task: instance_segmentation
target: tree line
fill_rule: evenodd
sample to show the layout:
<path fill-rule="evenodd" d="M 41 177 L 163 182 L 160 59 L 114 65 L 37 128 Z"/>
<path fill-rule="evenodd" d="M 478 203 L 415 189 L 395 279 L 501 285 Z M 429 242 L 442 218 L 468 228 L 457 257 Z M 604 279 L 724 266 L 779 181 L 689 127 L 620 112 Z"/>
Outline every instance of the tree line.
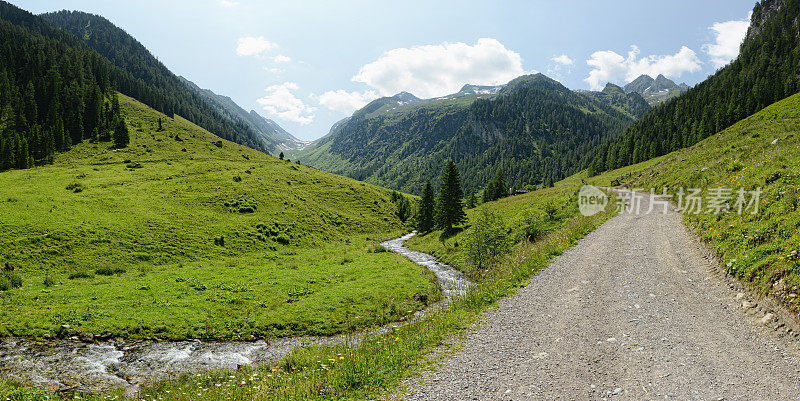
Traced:
<path fill-rule="evenodd" d="M 29 167 L 37 164 L 51 162 L 55 152 L 67 150 L 74 144 L 85 140 L 108 141 L 115 139 L 118 146 L 127 146 L 127 140 L 119 136 L 127 133 L 124 121 L 114 95 L 109 65 L 101 56 L 87 49 L 65 45 L 62 41 L 50 39 L 22 26 L 0 19 L 0 35 L 3 39 L 0 49 L 0 170 Z M 8 5 L 0 2 L 0 18 L 7 18 Z M 34 26 L 36 21 L 27 21 Z"/>

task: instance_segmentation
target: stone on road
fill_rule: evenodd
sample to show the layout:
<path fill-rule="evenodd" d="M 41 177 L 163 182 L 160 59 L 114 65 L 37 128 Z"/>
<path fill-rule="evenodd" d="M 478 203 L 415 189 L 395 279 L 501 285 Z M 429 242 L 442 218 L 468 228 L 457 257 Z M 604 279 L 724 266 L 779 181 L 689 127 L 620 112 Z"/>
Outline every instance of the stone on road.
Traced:
<path fill-rule="evenodd" d="M 796 340 L 769 335 L 780 328 L 753 303 L 726 285 L 696 238 L 683 225 L 681 215 L 671 209 L 667 214 L 617 215 L 561 256 L 516 294 L 501 301 L 496 310 L 486 315 L 467 336 L 462 346 L 445 358 L 441 365 L 426 374 L 404 395 L 407 400 L 574 400 L 597 399 L 632 400 L 666 399 L 683 400 L 796 400 L 800 395 L 800 362 L 796 357 Z"/>

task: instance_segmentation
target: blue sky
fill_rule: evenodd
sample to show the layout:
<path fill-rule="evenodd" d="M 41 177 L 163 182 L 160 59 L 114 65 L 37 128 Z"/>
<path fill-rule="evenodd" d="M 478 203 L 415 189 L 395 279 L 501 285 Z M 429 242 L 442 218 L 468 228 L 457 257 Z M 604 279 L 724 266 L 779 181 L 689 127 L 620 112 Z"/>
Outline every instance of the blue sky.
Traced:
<path fill-rule="evenodd" d="M 678 82 L 696 84 L 735 56 L 754 0 L 586 1 L 370 1 L 142 0 L 10 0 L 13 4 L 35 13 L 71 9 L 100 14 L 133 35 L 174 72 L 218 93 L 228 95 L 247 110 L 253 109 L 274 120 L 301 139 L 313 140 L 327 133 L 331 125 L 374 97 L 406 90 L 420 97 L 435 97 L 456 91 L 465 83 L 494 84 L 505 82 L 517 75 L 537 71 L 557 79 L 571 89 L 600 88 L 608 81 L 623 84 L 641 73 L 663 73 Z"/>

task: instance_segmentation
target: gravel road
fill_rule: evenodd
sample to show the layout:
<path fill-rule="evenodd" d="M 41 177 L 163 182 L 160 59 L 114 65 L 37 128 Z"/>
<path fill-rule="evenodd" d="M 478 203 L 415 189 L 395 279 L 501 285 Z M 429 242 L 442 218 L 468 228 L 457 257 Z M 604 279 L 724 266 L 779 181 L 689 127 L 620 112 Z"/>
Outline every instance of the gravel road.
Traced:
<path fill-rule="evenodd" d="M 667 214 L 616 215 L 561 256 L 515 295 L 501 301 L 497 309 L 487 314 L 457 349 L 447 356 L 437 368 L 410 385 L 405 400 L 576 400 L 599 399 L 630 400 L 672 399 L 679 400 L 800 400 L 800 364 L 796 322 L 767 299 L 760 299 L 717 271 L 719 266 L 684 225 L 680 214 L 671 209 Z"/>

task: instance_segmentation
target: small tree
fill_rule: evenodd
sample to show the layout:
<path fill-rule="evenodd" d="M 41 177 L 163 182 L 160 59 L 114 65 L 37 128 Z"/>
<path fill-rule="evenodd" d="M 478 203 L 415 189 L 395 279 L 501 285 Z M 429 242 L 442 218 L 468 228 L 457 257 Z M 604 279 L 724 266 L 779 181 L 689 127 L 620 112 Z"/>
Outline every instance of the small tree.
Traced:
<path fill-rule="evenodd" d="M 163 131 L 162 119 L 159 116 L 158 121 L 158 131 Z"/>
<path fill-rule="evenodd" d="M 432 186 L 428 180 L 424 188 L 417 215 L 417 232 L 426 233 L 432 231 L 434 227 L 434 196 Z"/>
<path fill-rule="evenodd" d="M 466 235 L 465 246 L 468 259 L 473 266 L 478 269 L 483 269 L 488 267 L 495 263 L 505 254 L 510 251 L 511 243 L 508 236 L 508 232 L 502 218 L 497 214 L 484 207 L 480 212 L 476 219 L 472 222 L 472 227 Z"/>
<path fill-rule="evenodd" d="M 124 148 L 128 145 L 130 140 L 129 133 L 127 126 L 125 122 L 124 118 L 120 117 L 117 122 L 113 134 L 113 141 L 116 147 L 120 148 Z"/>
<path fill-rule="evenodd" d="M 284 160 L 284 153 L 282 152 L 280 152 L 279 157 L 280 160 Z"/>
<path fill-rule="evenodd" d="M 468 199 L 467 198 L 466 207 L 467 209 L 471 209 L 477 206 L 477 198 L 475 192 L 471 193 Z"/>
<path fill-rule="evenodd" d="M 462 201 L 463 193 L 461 189 L 459 175 L 455 165 L 452 161 L 449 161 L 445 168 L 442 180 L 441 188 L 436 200 L 435 217 L 437 228 L 443 229 L 447 233 L 452 231 L 453 226 L 460 224 L 465 221 L 466 216 L 463 208 Z"/>

